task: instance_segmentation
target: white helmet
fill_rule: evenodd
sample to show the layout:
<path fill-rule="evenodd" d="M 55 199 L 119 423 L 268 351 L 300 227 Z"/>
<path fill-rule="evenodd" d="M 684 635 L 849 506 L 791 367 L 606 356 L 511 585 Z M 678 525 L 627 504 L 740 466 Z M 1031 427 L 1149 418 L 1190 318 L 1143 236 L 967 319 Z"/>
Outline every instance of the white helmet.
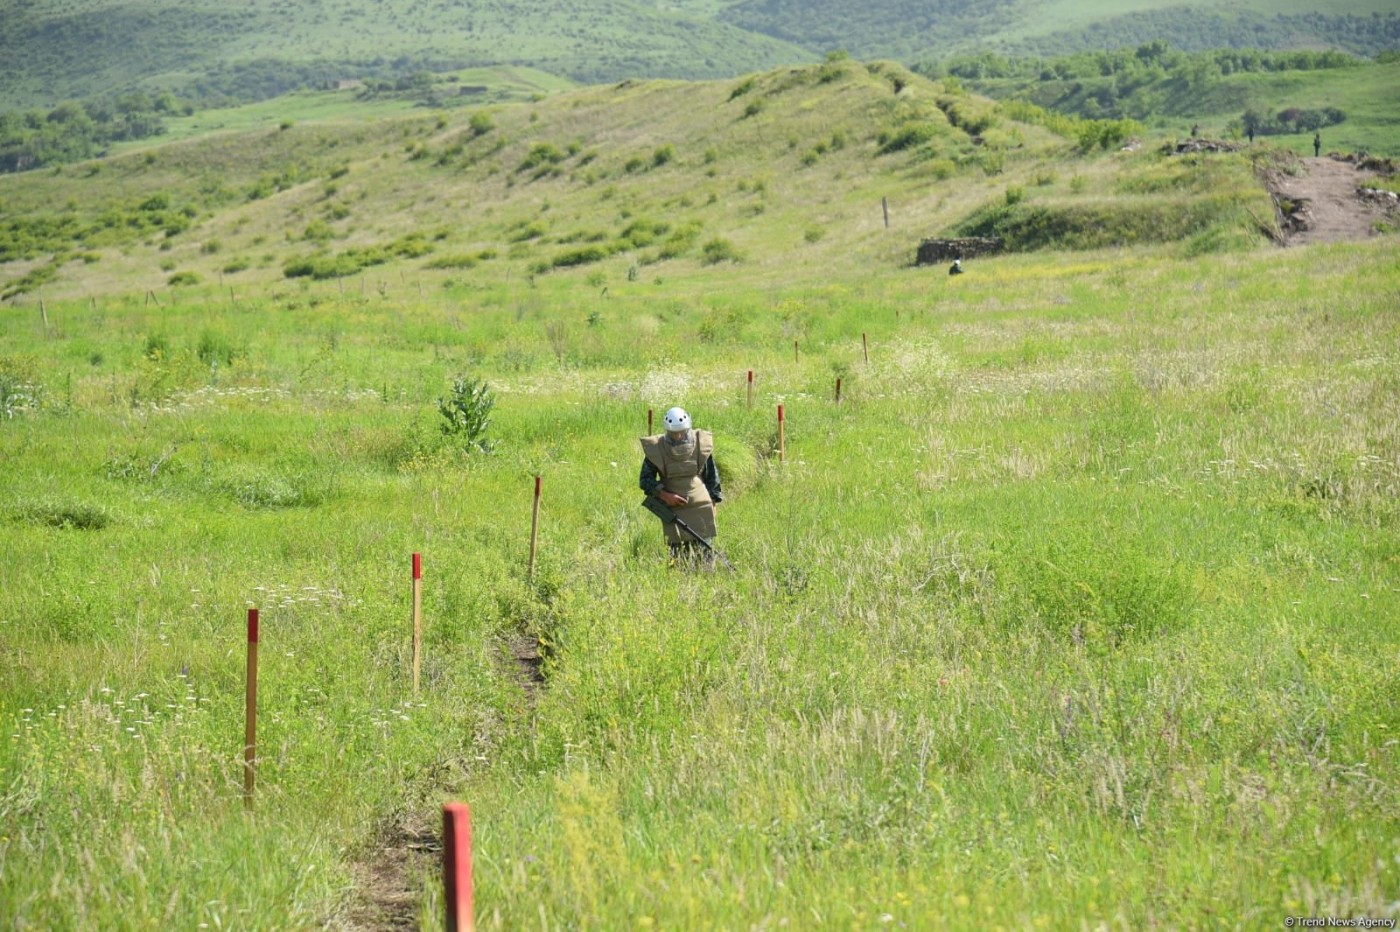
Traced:
<path fill-rule="evenodd" d="M 663 424 L 668 432 L 687 431 L 691 429 L 691 419 L 687 412 L 679 407 L 672 407 L 664 413 Z"/>

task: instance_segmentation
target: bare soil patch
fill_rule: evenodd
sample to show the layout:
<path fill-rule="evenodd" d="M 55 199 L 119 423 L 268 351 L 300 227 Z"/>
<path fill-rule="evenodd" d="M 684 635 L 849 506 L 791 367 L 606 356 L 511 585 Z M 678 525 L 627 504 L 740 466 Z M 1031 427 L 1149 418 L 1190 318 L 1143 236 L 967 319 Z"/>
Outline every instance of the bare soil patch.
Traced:
<path fill-rule="evenodd" d="M 440 860 L 441 842 L 436 826 L 404 820 L 393 824 L 384 834 L 381 842 L 363 859 L 352 866 L 356 890 L 346 927 L 357 932 L 415 930 L 420 929 L 421 879 Z"/>
<path fill-rule="evenodd" d="M 1396 214 L 1394 202 L 1361 196 L 1357 190 L 1378 176 L 1375 172 L 1329 156 L 1320 158 L 1303 158 L 1298 160 L 1303 170 L 1296 177 L 1274 172 L 1268 175 L 1266 181 L 1284 220 L 1285 245 L 1297 245 L 1366 239 L 1374 235 L 1376 223 Z"/>

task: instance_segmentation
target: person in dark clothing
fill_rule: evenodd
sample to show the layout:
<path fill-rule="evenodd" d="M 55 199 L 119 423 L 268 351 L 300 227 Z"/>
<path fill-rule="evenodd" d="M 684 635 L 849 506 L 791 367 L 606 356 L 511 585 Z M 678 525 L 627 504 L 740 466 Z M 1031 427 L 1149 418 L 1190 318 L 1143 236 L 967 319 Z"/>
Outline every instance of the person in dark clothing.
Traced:
<path fill-rule="evenodd" d="M 663 416 L 664 434 L 641 439 L 644 457 L 639 476 L 639 488 L 648 495 L 653 495 L 673 510 L 692 529 L 707 540 L 712 540 L 716 533 L 715 510 L 723 498 L 719 471 L 713 457 L 713 439 L 710 432 L 692 429 L 690 417 L 683 409 L 674 406 Z M 707 564 L 712 556 L 675 524 L 666 524 L 665 531 L 673 559 L 691 559 L 702 553 Z"/>
<path fill-rule="evenodd" d="M 1315 157 L 1320 157 L 1321 142 L 1320 133 L 1316 133 L 1313 142 L 1315 153 Z"/>
<path fill-rule="evenodd" d="M 961 258 L 955 259 L 951 266 L 950 266 L 948 274 L 952 276 L 963 274 L 964 271 L 961 265 Z"/>

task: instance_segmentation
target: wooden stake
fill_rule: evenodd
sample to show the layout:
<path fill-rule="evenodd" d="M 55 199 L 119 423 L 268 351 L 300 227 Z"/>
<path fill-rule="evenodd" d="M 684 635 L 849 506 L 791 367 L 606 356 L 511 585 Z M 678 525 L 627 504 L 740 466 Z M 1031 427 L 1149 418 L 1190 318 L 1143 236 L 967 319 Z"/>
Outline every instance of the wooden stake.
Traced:
<path fill-rule="evenodd" d="M 258 608 L 249 608 L 247 616 L 247 654 L 245 700 L 244 786 L 244 809 L 251 811 L 253 806 L 256 772 L 257 675 L 258 666 L 259 614 Z"/>
<path fill-rule="evenodd" d="M 417 283 L 418 292 L 420 296 L 420 299 L 424 295 L 422 283 L 420 278 Z"/>
<path fill-rule="evenodd" d="M 647 415 L 647 435 L 650 436 L 654 433 L 653 428 L 653 409 L 648 408 Z"/>
<path fill-rule="evenodd" d="M 535 478 L 535 485 L 530 543 L 528 570 L 528 579 L 533 579 L 536 558 L 542 478 L 538 474 Z"/>
<path fill-rule="evenodd" d="M 882 207 L 884 218 L 884 225 L 886 229 L 889 229 L 890 223 L 887 198 L 882 196 Z"/>
<path fill-rule="evenodd" d="M 41 315 L 44 331 L 44 335 L 47 340 L 50 330 L 50 326 L 48 317 L 46 311 L 45 302 L 41 296 L 39 299 L 39 307 L 41 311 Z"/>
<path fill-rule="evenodd" d="M 842 379 L 839 376 L 836 380 L 835 391 L 835 403 L 839 404 L 841 400 Z"/>
<path fill-rule="evenodd" d="M 797 363 L 799 359 L 799 345 L 797 340 L 793 341 L 794 358 L 794 362 Z"/>
<path fill-rule="evenodd" d="M 749 368 L 747 375 L 747 407 L 752 410 L 753 404 L 754 380 L 754 371 Z"/>
<path fill-rule="evenodd" d="M 90 297 L 91 308 L 94 313 L 97 312 L 98 308 L 95 296 Z"/>
<path fill-rule="evenodd" d="M 866 364 L 869 362 L 867 334 L 863 332 L 862 335 L 863 357 Z"/>
<path fill-rule="evenodd" d="M 472 869 L 471 822 L 470 808 L 465 803 L 448 803 L 443 806 L 443 869 L 447 932 L 474 932 L 474 915 Z"/>
<path fill-rule="evenodd" d="M 784 406 L 780 404 L 777 409 L 778 423 L 779 455 L 779 459 L 780 463 L 785 462 L 785 425 Z"/>
<path fill-rule="evenodd" d="M 412 618 L 413 628 L 412 651 L 412 666 L 413 692 L 415 697 L 419 694 L 422 645 L 422 610 L 421 606 L 422 586 L 422 559 L 420 553 L 414 552 L 412 556 Z"/>

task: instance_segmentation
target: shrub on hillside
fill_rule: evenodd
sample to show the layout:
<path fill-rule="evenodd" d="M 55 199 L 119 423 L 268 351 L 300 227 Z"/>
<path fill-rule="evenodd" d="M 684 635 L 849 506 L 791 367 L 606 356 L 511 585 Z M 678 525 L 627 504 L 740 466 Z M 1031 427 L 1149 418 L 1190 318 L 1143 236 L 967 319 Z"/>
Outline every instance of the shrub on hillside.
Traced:
<path fill-rule="evenodd" d="M 921 146 L 933 140 L 939 134 L 933 125 L 925 123 L 908 124 L 900 129 L 882 131 L 877 138 L 878 154 L 889 154 Z"/>
<path fill-rule="evenodd" d="M 578 266 L 597 262 L 607 258 L 612 254 L 611 250 L 604 246 L 598 245 L 591 245 L 563 252 L 555 256 L 551 262 L 552 268 L 564 268 Z"/>
<path fill-rule="evenodd" d="M 544 167 L 555 165 L 564 161 L 566 157 L 565 153 L 552 144 L 548 143 L 539 143 L 534 145 L 519 166 L 516 172 L 522 172 Z"/>
<path fill-rule="evenodd" d="M 488 384 L 483 381 L 459 377 L 453 379 L 451 391 L 438 399 L 438 410 L 443 420 L 441 427 L 442 433 L 463 449 L 469 451 L 491 452 L 495 442 L 485 438 L 491 423 L 490 417 L 495 401 Z"/>
<path fill-rule="evenodd" d="M 724 238 L 716 237 L 706 242 L 702 248 L 702 261 L 704 265 L 711 265 L 726 262 L 738 263 L 742 261 L 742 255 L 733 243 Z"/>
<path fill-rule="evenodd" d="M 472 269 L 479 263 L 476 256 L 459 254 L 441 256 L 426 264 L 424 268 L 433 269 Z"/>
<path fill-rule="evenodd" d="M 626 227 L 619 236 L 619 246 L 624 249 L 643 248 L 651 245 L 670 230 L 669 224 L 639 218 L 635 220 Z"/>
<path fill-rule="evenodd" d="M 477 137 L 483 136 L 493 130 L 495 127 L 494 121 L 489 113 L 482 111 L 478 111 L 473 113 L 469 120 L 469 127 L 473 135 Z"/>

